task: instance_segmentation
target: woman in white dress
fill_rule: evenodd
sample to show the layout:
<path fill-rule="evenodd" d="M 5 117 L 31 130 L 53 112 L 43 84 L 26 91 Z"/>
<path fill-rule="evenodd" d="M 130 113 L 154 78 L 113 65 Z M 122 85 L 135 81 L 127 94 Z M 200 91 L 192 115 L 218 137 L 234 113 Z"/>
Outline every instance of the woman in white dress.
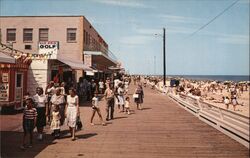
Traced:
<path fill-rule="evenodd" d="M 120 107 L 121 105 L 122 109 L 120 112 L 124 112 L 124 85 L 121 83 L 119 83 L 118 86 L 119 87 L 117 91 L 118 93 L 118 98 L 117 96 L 118 100 L 118 107 Z"/>
<path fill-rule="evenodd" d="M 66 122 L 69 127 L 71 133 L 72 139 L 73 142 L 75 139 L 75 130 L 77 117 L 79 114 L 79 99 L 77 95 L 76 96 L 76 92 L 74 88 L 70 89 L 69 94 L 71 94 L 67 96 L 67 103 L 65 109 L 65 116 L 67 119 L 67 121 Z"/>
<path fill-rule="evenodd" d="M 38 138 L 36 139 L 41 140 L 43 139 L 43 130 L 46 125 L 46 117 L 48 114 L 48 113 L 47 96 L 43 94 L 43 88 L 39 87 L 38 88 L 37 86 L 36 91 L 37 94 L 33 96 L 33 99 L 36 104 L 37 114 L 38 114 L 37 119 L 37 123 L 36 125 L 38 133 Z"/>
<path fill-rule="evenodd" d="M 124 83 L 125 85 L 125 93 L 128 94 L 129 86 L 129 81 L 127 80 L 126 79 Z"/>

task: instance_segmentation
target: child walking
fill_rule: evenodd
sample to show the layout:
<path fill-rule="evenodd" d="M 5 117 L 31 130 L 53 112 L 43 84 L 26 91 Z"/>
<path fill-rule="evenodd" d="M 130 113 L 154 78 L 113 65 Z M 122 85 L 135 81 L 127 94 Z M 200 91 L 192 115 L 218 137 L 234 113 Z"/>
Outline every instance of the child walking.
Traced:
<path fill-rule="evenodd" d="M 127 96 L 125 99 L 125 114 L 127 111 L 128 116 L 130 113 L 130 98 Z"/>
<path fill-rule="evenodd" d="M 100 122 L 101 120 L 103 126 L 107 125 L 106 124 L 103 120 L 99 106 L 99 102 L 97 97 L 97 93 L 95 93 L 93 98 L 92 99 L 92 111 L 91 122 L 90 120 L 91 125 L 94 125 L 93 120 L 93 119 L 94 118 L 96 111 L 98 115 L 100 119 Z"/>
<path fill-rule="evenodd" d="M 55 106 L 54 111 L 52 113 L 51 129 L 52 131 L 53 129 L 54 138 L 56 139 L 60 137 L 60 121 L 61 117 L 59 111 L 59 106 Z"/>
<path fill-rule="evenodd" d="M 33 131 L 35 127 L 37 118 L 37 112 L 36 108 L 32 107 L 34 106 L 34 102 L 33 102 L 32 98 L 27 98 L 26 101 L 27 107 L 25 107 L 23 115 L 23 128 L 24 132 L 22 144 L 21 149 L 25 149 L 26 147 L 31 148 L 33 143 Z M 26 139 L 27 133 L 30 137 L 29 142 L 28 147 L 25 142 L 26 142 Z"/>

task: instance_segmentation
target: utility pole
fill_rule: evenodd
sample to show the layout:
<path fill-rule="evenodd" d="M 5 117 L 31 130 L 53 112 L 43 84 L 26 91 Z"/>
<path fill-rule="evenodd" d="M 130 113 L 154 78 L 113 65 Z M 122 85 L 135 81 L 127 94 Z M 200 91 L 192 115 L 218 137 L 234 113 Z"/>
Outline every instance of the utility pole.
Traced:
<path fill-rule="evenodd" d="M 165 28 L 163 28 L 163 83 L 165 88 L 166 84 L 166 60 L 165 57 L 166 59 L 165 46 Z"/>
<path fill-rule="evenodd" d="M 154 75 L 156 75 L 156 56 L 154 56 Z"/>

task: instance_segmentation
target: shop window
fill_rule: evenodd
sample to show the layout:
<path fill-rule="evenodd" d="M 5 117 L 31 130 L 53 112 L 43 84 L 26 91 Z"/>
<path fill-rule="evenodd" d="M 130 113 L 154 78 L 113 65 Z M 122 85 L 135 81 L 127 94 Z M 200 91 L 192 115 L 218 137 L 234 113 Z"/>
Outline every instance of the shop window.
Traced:
<path fill-rule="evenodd" d="M 17 77 L 16 80 L 16 86 L 17 88 L 22 87 L 22 74 L 17 74 L 16 77 Z"/>
<path fill-rule="evenodd" d="M 86 44 L 86 31 L 84 29 L 84 44 Z"/>
<path fill-rule="evenodd" d="M 90 34 L 88 34 L 88 46 L 90 43 Z"/>
<path fill-rule="evenodd" d="M 76 42 L 76 30 L 78 29 L 74 28 L 68 28 L 67 31 L 67 42 Z"/>
<path fill-rule="evenodd" d="M 32 42 L 33 30 L 34 29 L 23 29 L 23 41 L 26 42 Z"/>
<path fill-rule="evenodd" d="M 0 44 L 2 41 L 2 37 L 1 28 L 0 31 Z"/>
<path fill-rule="evenodd" d="M 31 50 L 32 48 L 32 46 L 30 45 L 25 45 L 25 49 L 27 50 Z"/>
<path fill-rule="evenodd" d="M 86 31 L 84 36 L 85 44 L 87 45 L 91 44 L 89 42 L 89 33 Z"/>
<path fill-rule="evenodd" d="M 16 29 L 7 29 L 7 41 L 16 41 Z"/>
<path fill-rule="evenodd" d="M 86 45 L 88 45 L 88 32 L 86 32 Z"/>
<path fill-rule="evenodd" d="M 48 36 L 49 30 L 50 29 L 44 28 L 43 29 L 39 29 L 39 41 L 48 41 L 48 38 L 49 34 Z"/>

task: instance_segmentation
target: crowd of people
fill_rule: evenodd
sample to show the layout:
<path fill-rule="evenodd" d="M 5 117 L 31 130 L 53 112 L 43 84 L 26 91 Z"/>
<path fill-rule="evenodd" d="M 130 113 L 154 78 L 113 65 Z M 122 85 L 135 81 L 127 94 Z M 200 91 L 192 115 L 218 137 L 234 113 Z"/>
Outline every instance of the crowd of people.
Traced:
<path fill-rule="evenodd" d="M 29 148 L 32 147 L 33 133 L 36 126 L 38 135 L 37 139 L 41 141 L 44 139 L 44 126 L 49 125 L 52 132 L 51 133 L 55 139 L 60 138 L 60 130 L 62 125 L 66 124 L 69 128 L 72 141 L 76 140 L 75 134 L 77 129 L 81 128 L 79 124 L 82 124 L 80 117 L 80 101 L 84 100 L 83 96 L 88 96 L 85 98 L 93 104 L 91 108 L 92 114 L 90 120 L 90 125 L 95 125 L 93 121 L 96 113 L 97 113 L 103 126 L 105 126 L 107 121 L 114 119 L 115 106 L 121 112 L 129 115 L 131 112 L 131 99 L 128 92 L 132 77 L 123 75 L 118 77 L 111 81 L 111 78 L 106 78 L 105 82 L 101 79 L 97 81 L 93 80 L 89 83 L 84 79 L 80 78 L 79 82 L 75 86 L 67 87 L 64 81 L 60 84 L 50 81 L 44 91 L 42 87 L 36 87 L 36 93 L 33 97 L 28 94 L 25 97 L 25 107 L 23 115 L 23 125 L 24 133 L 23 142 L 21 149 Z M 141 110 L 144 96 L 142 85 L 139 77 L 134 77 L 136 86 L 133 96 L 134 101 L 138 110 Z M 105 119 L 103 119 L 100 108 L 100 101 L 103 97 L 105 101 Z M 26 141 L 28 135 L 29 141 Z"/>
<path fill-rule="evenodd" d="M 228 109 L 231 104 L 232 106 L 234 111 L 236 111 L 236 107 L 239 105 L 244 106 L 244 102 L 239 101 L 244 92 L 248 92 L 249 88 L 249 84 L 245 82 L 240 83 L 232 82 L 225 82 L 205 81 L 201 81 L 183 80 L 180 85 L 176 88 L 176 92 L 179 93 L 183 94 L 197 96 L 201 98 L 199 99 L 205 100 L 216 103 L 221 103 L 225 104 L 225 108 Z"/>
<path fill-rule="evenodd" d="M 226 109 L 229 109 L 230 105 L 232 105 L 233 110 L 236 111 L 238 105 L 242 106 L 246 106 L 250 104 L 245 100 L 249 99 L 249 91 L 250 85 L 248 81 L 243 82 L 223 81 L 225 82 L 220 81 L 202 80 L 196 80 L 180 78 L 174 79 L 169 78 L 167 82 L 168 82 L 168 86 L 167 90 L 167 94 L 168 92 L 181 95 L 186 95 L 198 97 L 203 100 L 205 100 L 213 103 L 217 103 L 224 104 Z M 150 85 L 153 90 L 156 87 L 163 89 L 163 81 L 162 77 L 145 76 L 143 79 L 144 85 Z M 248 98 L 243 95 L 244 94 L 248 93 Z"/>

